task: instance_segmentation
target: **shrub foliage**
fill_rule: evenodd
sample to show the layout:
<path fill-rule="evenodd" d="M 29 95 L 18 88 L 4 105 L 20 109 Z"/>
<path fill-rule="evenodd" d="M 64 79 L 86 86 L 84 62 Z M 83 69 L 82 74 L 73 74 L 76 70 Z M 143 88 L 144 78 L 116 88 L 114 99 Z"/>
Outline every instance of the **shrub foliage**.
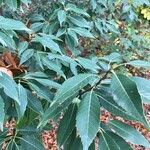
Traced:
<path fill-rule="evenodd" d="M 0 148 L 4 147 L 9 150 L 25 150 L 30 149 L 41 150 L 45 148 L 41 143 L 41 134 L 43 130 L 47 130 L 50 126 L 48 121 L 51 119 L 59 123 L 57 135 L 57 142 L 58 148 L 64 148 L 64 150 L 95 150 L 95 140 L 100 150 L 111 150 L 132 149 L 128 142 L 150 148 L 150 143 L 137 131 L 132 127 L 123 122 L 116 120 L 111 120 L 105 123 L 100 120 L 100 116 L 104 110 L 109 111 L 114 116 L 120 116 L 125 120 L 129 120 L 142 123 L 149 131 L 150 127 L 145 117 L 143 108 L 143 104 L 150 104 L 150 81 L 141 77 L 133 76 L 137 74 L 143 76 L 143 72 L 150 67 L 148 52 L 149 48 L 149 29 L 148 15 L 145 10 L 149 10 L 150 4 L 149 0 L 134 0 L 130 1 L 124 0 L 73 0 L 41 0 L 0 0 L 1 7 L 0 10 L 0 50 L 1 54 L 0 65 L 0 109 L 1 113 L 0 118 Z M 11 134 L 9 129 L 4 125 L 12 119 L 15 121 L 15 126 Z"/>

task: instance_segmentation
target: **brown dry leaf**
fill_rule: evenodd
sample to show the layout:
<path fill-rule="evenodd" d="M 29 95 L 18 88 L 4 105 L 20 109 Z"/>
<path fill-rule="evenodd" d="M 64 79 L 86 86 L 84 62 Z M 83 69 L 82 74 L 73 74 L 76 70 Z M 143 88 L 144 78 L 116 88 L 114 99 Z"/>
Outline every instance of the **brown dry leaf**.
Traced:
<path fill-rule="evenodd" d="M 4 59 L 7 64 L 13 66 L 11 67 L 17 68 L 17 65 L 15 60 L 14 57 L 11 52 L 5 52 L 3 55 Z"/>
<path fill-rule="evenodd" d="M 2 67 L 6 67 L 5 63 L 4 62 L 0 60 L 0 66 Z"/>
<path fill-rule="evenodd" d="M 14 76 L 18 75 L 25 71 L 27 68 L 25 66 L 21 65 L 19 65 L 19 58 L 14 54 L 10 52 L 7 52 L 3 53 L 0 57 L 0 67 L 2 67 L 6 68 L 10 71 L 11 71 Z"/>

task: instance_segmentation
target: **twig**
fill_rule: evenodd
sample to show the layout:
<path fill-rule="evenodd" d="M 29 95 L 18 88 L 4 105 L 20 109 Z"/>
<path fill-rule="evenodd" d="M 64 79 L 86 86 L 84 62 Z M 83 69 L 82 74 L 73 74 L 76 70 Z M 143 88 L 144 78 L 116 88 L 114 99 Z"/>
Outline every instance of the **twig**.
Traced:
<path fill-rule="evenodd" d="M 100 78 L 98 82 L 94 85 L 90 87 L 83 91 L 79 91 L 79 98 L 81 98 L 81 96 L 87 92 L 91 91 L 93 89 L 98 86 L 101 82 L 102 81 L 105 79 L 106 79 L 107 76 L 110 71 L 109 69 L 102 78 Z"/>

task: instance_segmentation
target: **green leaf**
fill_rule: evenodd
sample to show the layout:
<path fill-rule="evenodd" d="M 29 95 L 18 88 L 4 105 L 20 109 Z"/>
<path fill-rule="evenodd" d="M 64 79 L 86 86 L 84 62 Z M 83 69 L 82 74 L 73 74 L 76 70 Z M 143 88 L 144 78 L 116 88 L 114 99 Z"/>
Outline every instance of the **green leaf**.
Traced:
<path fill-rule="evenodd" d="M 101 133 L 99 145 L 99 150 L 121 150 L 114 139 L 111 137 L 105 132 L 101 131 Z"/>
<path fill-rule="evenodd" d="M 68 138 L 65 142 L 63 146 L 65 150 L 71 150 L 69 149 L 73 150 L 72 146 L 73 148 L 73 144 L 76 138 L 76 128 L 74 128 L 74 129 Z M 82 147 L 82 142 L 81 145 Z"/>
<path fill-rule="evenodd" d="M 44 24 L 45 23 L 39 22 L 35 22 L 37 23 L 33 23 L 30 28 L 32 29 L 30 30 L 33 30 L 35 32 L 40 31 L 42 28 Z"/>
<path fill-rule="evenodd" d="M 7 45 L 7 47 L 12 49 L 15 50 L 16 50 L 16 46 L 15 42 L 12 37 L 4 33 L 0 32 L 0 37 L 1 41 L 0 41 L 2 44 L 2 45 L 6 47 Z"/>
<path fill-rule="evenodd" d="M 6 147 L 6 150 L 19 150 L 19 147 L 13 139 L 11 139 L 8 143 Z"/>
<path fill-rule="evenodd" d="M 120 148 L 120 150 L 124 150 L 122 149 L 128 150 L 132 150 L 131 146 L 121 137 L 116 134 L 112 132 L 108 131 L 107 133 L 117 144 Z"/>
<path fill-rule="evenodd" d="M 14 10 L 18 9 L 17 8 L 17 0 L 5 0 L 6 4 L 11 8 Z"/>
<path fill-rule="evenodd" d="M 13 99 L 20 105 L 19 97 L 18 96 L 17 85 L 13 79 L 9 76 L 6 74 L 2 72 L 0 72 L 0 85 L 4 90 L 5 94 L 9 96 L 9 97 Z"/>
<path fill-rule="evenodd" d="M 59 10 L 58 13 L 58 18 L 60 25 L 61 27 L 62 25 L 62 24 L 66 19 L 66 11 L 62 10 Z"/>
<path fill-rule="evenodd" d="M 43 85 L 48 87 L 57 89 L 60 88 L 61 85 L 58 83 L 50 79 L 49 78 L 47 75 L 41 72 L 35 72 L 34 74 L 30 73 L 24 76 L 24 79 L 27 80 L 31 82 L 35 80 L 36 81 Z"/>
<path fill-rule="evenodd" d="M 57 115 L 70 104 L 73 100 L 73 99 L 83 87 L 87 85 L 91 79 L 96 78 L 97 76 L 93 74 L 80 74 L 66 80 L 62 85 L 57 92 L 55 98 L 54 96 L 54 101 L 52 102 L 50 106 L 45 112 L 42 117 L 42 119 L 38 127 L 43 126 L 47 123 L 50 118 L 54 118 Z"/>
<path fill-rule="evenodd" d="M 141 60 L 134 60 L 129 62 L 126 64 L 131 65 L 137 67 L 150 68 L 150 62 L 145 61 Z"/>
<path fill-rule="evenodd" d="M 36 60 L 37 64 L 39 67 L 39 69 L 40 67 L 43 71 L 44 69 L 42 62 L 43 57 L 45 57 L 45 54 L 44 53 L 36 52 L 34 54 L 35 62 Z"/>
<path fill-rule="evenodd" d="M 97 71 L 101 69 L 100 68 L 96 63 L 98 63 L 86 58 L 78 57 L 77 60 L 79 64 L 83 66 L 83 68 L 91 70 L 97 73 L 99 72 Z"/>
<path fill-rule="evenodd" d="M 136 83 L 138 90 L 138 91 L 141 96 L 143 103 L 150 104 L 150 80 L 144 79 L 146 78 L 136 77 L 132 77 L 131 79 Z"/>
<path fill-rule="evenodd" d="M 41 84 L 48 87 L 57 89 L 60 88 L 61 85 L 49 79 L 44 79 L 40 78 L 42 79 L 38 78 L 32 78 Z"/>
<path fill-rule="evenodd" d="M 33 94 L 32 92 L 28 91 L 27 91 L 28 105 L 28 107 L 32 109 L 34 111 L 39 114 L 43 114 L 43 110 L 42 105 L 39 99 L 34 95 Z"/>
<path fill-rule="evenodd" d="M 77 63 L 74 61 L 70 63 L 70 69 L 73 74 L 76 75 L 78 74 L 78 71 L 76 67 L 77 67 Z"/>
<path fill-rule="evenodd" d="M 3 131 L 3 126 L 5 114 L 4 107 L 4 101 L 2 97 L 0 95 L 0 108 L 1 112 L 0 119 L 0 130 Z"/>
<path fill-rule="evenodd" d="M 8 45 L 7 46 L 6 42 L 0 34 L 0 43 L 1 43 L 3 47 L 7 47 Z"/>
<path fill-rule="evenodd" d="M 45 21 L 44 16 L 43 18 L 42 14 L 40 14 L 34 13 L 36 14 L 32 14 L 30 17 L 30 19 L 34 22 L 36 22 Z M 28 0 L 28 1 L 32 1 L 30 0 Z M 26 0 L 24 0 L 25 2 Z M 23 1 L 23 0 L 22 0 L 22 1 Z"/>
<path fill-rule="evenodd" d="M 125 119 L 129 120 L 138 121 L 138 119 L 127 112 L 114 101 L 112 96 L 109 95 L 111 95 L 110 93 L 106 93 L 105 95 L 99 92 L 97 95 L 99 99 L 102 106 L 107 110 L 113 114 L 117 116 L 123 117 Z"/>
<path fill-rule="evenodd" d="M 75 28 L 71 28 L 69 29 L 75 32 L 81 36 L 90 38 L 94 38 L 94 37 L 90 31 L 84 28 L 76 27 Z"/>
<path fill-rule="evenodd" d="M 77 46 L 79 42 L 78 43 L 78 38 L 76 33 L 74 31 L 70 30 L 68 30 L 67 34 L 68 32 L 68 36 L 69 35 L 73 38 L 76 46 Z"/>
<path fill-rule="evenodd" d="M 79 109 L 77 113 L 76 121 L 76 125 L 80 135 L 83 146 L 83 150 L 88 150 L 88 148 L 92 142 L 96 135 L 98 131 L 100 123 L 99 117 L 100 115 L 100 107 L 98 99 L 96 95 L 91 91 L 84 95 L 84 96 L 79 106 Z"/>
<path fill-rule="evenodd" d="M 142 123 L 147 127 L 149 128 L 149 126 L 145 118 L 144 112 L 143 109 L 142 101 L 137 89 L 136 84 L 131 80 L 127 77 L 121 74 L 118 74 L 118 75 L 114 73 L 111 84 L 111 88 L 113 97 L 115 102 L 125 110 L 128 114 L 133 116 L 133 117 L 138 119 L 138 121 Z"/>
<path fill-rule="evenodd" d="M 64 28 L 60 29 L 62 28 L 60 28 L 57 33 L 56 36 L 57 37 L 59 37 L 65 34 L 66 33 L 66 29 Z"/>
<path fill-rule="evenodd" d="M 7 30 L 21 30 L 30 31 L 30 29 L 29 29 L 25 26 L 26 25 L 21 22 L 17 20 L 6 18 L 5 18 L 1 16 L 0 17 L 0 28 Z"/>
<path fill-rule="evenodd" d="M 106 22 L 106 28 L 111 32 L 116 33 L 114 34 L 119 34 L 119 32 L 118 27 L 116 22 L 112 20 L 110 20 Z"/>
<path fill-rule="evenodd" d="M 146 140 L 144 136 L 140 134 L 137 130 L 130 126 L 119 121 L 115 120 L 112 121 L 111 122 L 110 120 L 109 125 L 116 133 L 117 134 L 123 138 L 128 142 L 130 142 L 134 144 L 141 145 L 145 147 L 150 148 L 150 143 Z"/>
<path fill-rule="evenodd" d="M 103 34 L 103 28 L 100 22 L 96 21 L 98 22 L 95 22 L 95 25 L 96 29 L 101 33 L 99 34 Z"/>
<path fill-rule="evenodd" d="M 90 2 L 92 6 L 93 10 L 95 10 L 97 6 L 97 1 L 95 0 L 90 0 Z"/>
<path fill-rule="evenodd" d="M 96 78 L 97 78 L 97 76 L 93 74 L 80 74 L 78 75 L 77 75 L 66 80 L 62 85 L 56 94 L 55 98 L 54 99 L 54 103 L 60 100 L 62 100 L 59 102 L 61 102 L 65 101 L 61 99 L 65 99 L 71 97 L 71 95 L 76 95 L 80 89 L 81 89 L 88 84 L 91 79 Z"/>
<path fill-rule="evenodd" d="M 0 6 L 3 2 L 3 0 L 0 0 Z"/>
<path fill-rule="evenodd" d="M 57 133 L 57 143 L 60 148 L 66 141 L 67 141 L 69 137 L 72 133 L 75 127 L 75 124 L 76 120 L 75 122 L 76 112 L 77 110 L 75 104 L 73 105 L 70 106 L 72 107 L 69 107 L 64 116 L 62 120 L 60 121 Z"/>
<path fill-rule="evenodd" d="M 109 55 L 107 55 L 101 58 L 100 59 L 104 60 L 110 62 L 108 63 L 121 62 L 122 61 L 122 57 L 121 54 L 114 52 Z"/>
<path fill-rule="evenodd" d="M 19 120 L 23 117 L 24 113 L 25 113 L 28 102 L 27 97 L 27 93 L 23 86 L 20 84 L 18 84 L 18 92 L 20 105 L 18 105 L 18 103 L 16 103 L 16 107 L 18 115 Z"/>
<path fill-rule="evenodd" d="M 25 114 L 19 121 L 18 123 L 17 121 L 17 129 L 15 130 L 21 129 L 19 128 L 24 128 L 28 126 L 34 126 L 35 129 L 36 127 L 36 125 L 38 120 L 36 120 L 40 118 L 38 117 L 40 113 L 39 114 L 40 110 L 37 112 L 30 106 L 30 103 L 28 103 L 28 107 Z M 26 133 L 29 133 L 27 132 L 25 133 L 27 134 L 20 134 L 23 135 L 31 135 Z M 33 104 L 35 102 L 33 99 Z M 36 107 L 35 105 L 34 107 Z"/>
<path fill-rule="evenodd" d="M 21 140 L 21 145 L 23 145 L 24 149 L 40 150 L 45 150 L 44 146 L 43 145 L 39 140 L 34 137 L 35 136 L 29 135 L 31 136 L 17 137 L 17 138 Z"/>
<path fill-rule="evenodd" d="M 47 58 L 44 58 L 43 61 L 43 65 L 47 67 L 49 69 L 54 71 L 63 77 L 66 78 L 65 75 L 61 69 L 61 67 L 56 64 L 56 63 L 51 60 Z"/>
<path fill-rule="evenodd" d="M 74 75 L 77 75 L 77 68 L 76 68 L 78 64 L 75 60 L 70 57 L 64 55 L 60 55 L 49 53 L 48 57 L 51 59 L 57 59 L 63 62 L 70 64 L 70 69 Z"/>
<path fill-rule="evenodd" d="M 8 134 L 8 129 L 4 128 L 3 131 L 2 133 L 1 131 L 0 138 L 0 148 L 2 149 L 3 144 L 5 141 L 5 139 Z"/>
<path fill-rule="evenodd" d="M 72 139 L 72 141 L 70 141 L 71 142 L 71 144 L 69 148 L 67 147 L 68 149 L 67 150 L 83 150 L 83 146 L 82 145 L 81 139 L 79 137 L 76 137 L 74 139 Z M 66 147 L 65 148 L 66 148 Z M 70 148 L 70 149 L 69 149 Z"/>
<path fill-rule="evenodd" d="M 36 79 L 40 78 L 44 79 L 49 77 L 43 72 L 38 71 L 36 72 L 30 72 L 26 74 L 23 78 L 28 79 L 26 80 L 31 79 L 33 79 L 38 78 Z"/>
<path fill-rule="evenodd" d="M 67 18 L 71 21 L 70 22 L 79 27 L 86 28 L 90 28 L 89 22 L 86 21 L 83 17 L 79 16 L 70 16 Z"/>
<path fill-rule="evenodd" d="M 81 140 L 76 134 L 76 129 L 74 129 L 74 130 L 70 136 L 69 138 L 64 145 L 64 150 L 83 150 L 83 146 Z M 95 141 L 93 141 L 93 142 L 90 146 L 88 150 L 95 150 Z"/>
<path fill-rule="evenodd" d="M 95 141 L 94 140 L 88 149 L 89 150 L 95 150 L 96 149 L 95 145 Z"/>
<path fill-rule="evenodd" d="M 88 17 L 90 17 L 90 15 L 84 10 L 77 7 L 75 6 L 77 5 L 71 4 L 70 3 L 66 5 L 66 10 L 69 11 L 75 12 L 75 13 L 84 15 Z"/>
<path fill-rule="evenodd" d="M 38 83 L 33 81 L 30 81 L 29 84 L 30 88 L 34 91 L 35 91 L 38 97 L 43 98 L 48 101 L 51 101 L 52 99 L 52 95 L 49 88 L 46 87 L 41 84 Z"/>
<path fill-rule="evenodd" d="M 61 55 L 50 53 L 48 53 L 48 58 L 52 60 L 55 59 L 61 60 L 63 62 L 69 63 L 73 63 L 73 62 L 77 64 L 75 60 L 70 57 L 65 55 Z"/>
<path fill-rule="evenodd" d="M 32 2 L 30 1 L 32 0 L 21 0 L 21 2 L 27 5 Z"/>
<path fill-rule="evenodd" d="M 36 134 L 40 131 L 33 126 L 29 126 L 25 125 L 27 126 L 19 128 L 16 129 L 19 134 L 26 135 L 30 135 L 33 134 L 31 135 Z"/>
<path fill-rule="evenodd" d="M 17 49 L 18 49 L 18 53 L 20 57 L 22 53 L 28 48 L 29 44 L 28 42 L 24 41 L 25 42 L 20 42 Z"/>
<path fill-rule="evenodd" d="M 27 49 L 21 54 L 20 59 L 20 64 L 22 64 L 29 60 L 33 55 L 34 54 L 34 50 L 32 49 Z"/>
<path fill-rule="evenodd" d="M 69 49 L 70 51 L 75 52 L 76 50 L 76 48 L 77 44 L 74 38 L 68 34 L 66 34 L 65 39 L 65 43 Z"/>
<path fill-rule="evenodd" d="M 43 36 L 37 36 L 31 41 L 36 42 L 40 42 L 43 46 L 48 48 L 53 51 L 57 52 L 62 53 L 60 49 L 58 44 L 52 40 L 51 36 L 44 34 L 41 35 Z"/>

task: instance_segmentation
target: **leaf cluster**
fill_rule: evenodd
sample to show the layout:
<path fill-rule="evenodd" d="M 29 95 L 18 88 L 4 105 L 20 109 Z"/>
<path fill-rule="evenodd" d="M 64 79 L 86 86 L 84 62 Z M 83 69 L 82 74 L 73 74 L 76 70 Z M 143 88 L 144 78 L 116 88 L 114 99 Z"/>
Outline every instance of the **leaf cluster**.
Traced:
<path fill-rule="evenodd" d="M 124 149 L 128 150 L 132 149 L 128 142 L 150 148 L 150 143 L 137 130 L 123 122 L 116 120 L 111 120 L 106 124 L 100 120 L 100 116 L 104 110 L 109 111 L 112 115 L 121 117 L 125 120 L 128 120 L 140 123 L 150 131 L 150 126 L 146 119 L 143 107 L 143 104 L 150 104 L 150 81 L 141 77 L 132 77 L 129 73 L 129 67 L 137 68 L 139 70 L 145 71 L 150 68 L 150 65 L 148 53 L 150 41 L 145 35 L 142 25 L 148 29 L 149 23 L 144 21 L 138 16 L 137 9 L 141 6 L 150 6 L 149 0 L 135 0 L 131 1 L 107 0 L 83 0 L 79 1 L 63 0 L 42 1 L 28 0 L 1 0 L 0 17 L 0 108 L 1 112 L 0 119 L 0 149 L 5 145 L 7 150 L 26 150 L 31 149 L 40 150 L 45 149 L 40 138 L 43 131 L 50 127 L 49 120 L 51 119 L 59 123 L 57 135 L 57 146 L 66 150 L 95 150 L 97 146 L 101 150 L 120 150 Z M 15 119 L 15 127 L 13 133 L 9 135 L 9 130 L 4 126 L 7 121 Z M 12 72 L 11 76 L 5 68 Z M 60 116 L 64 116 L 60 121 Z M 95 147 L 96 141 L 99 141 Z"/>

